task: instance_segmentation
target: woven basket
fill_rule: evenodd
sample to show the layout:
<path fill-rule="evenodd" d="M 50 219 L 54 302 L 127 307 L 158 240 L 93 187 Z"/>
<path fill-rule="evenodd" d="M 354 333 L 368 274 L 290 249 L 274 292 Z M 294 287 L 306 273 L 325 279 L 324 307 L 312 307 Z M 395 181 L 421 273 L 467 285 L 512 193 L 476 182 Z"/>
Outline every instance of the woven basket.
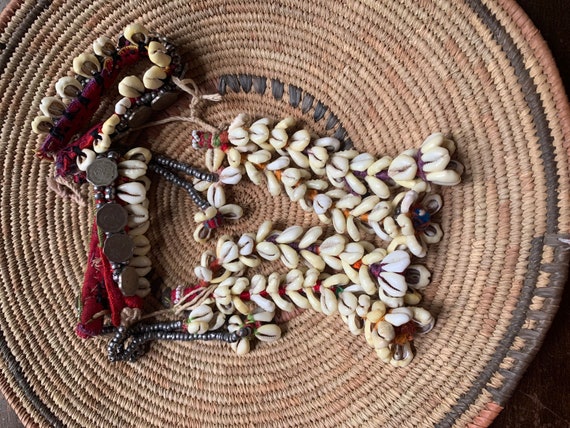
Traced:
<path fill-rule="evenodd" d="M 416 1 L 254 1 L 215 0 L 181 1 L 88 0 L 47 2 L 13 1 L 0 18 L 0 197 L 2 238 L 0 256 L 0 387 L 25 425 L 127 426 L 488 426 L 501 409 L 538 348 L 556 310 L 568 270 L 570 231 L 569 171 L 570 137 L 569 107 L 558 73 L 545 43 L 519 7 L 512 0 Z M 43 96 L 53 93 L 54 82 L 69 71 L 73 57 L 90 49 L 91 42 L 102 34 L 114 38 L 132 21 L 168 36 L 182 51 L 190 76 L 206 91 L 219 86 L 224 100 L 201 109 L 200 117 L 216 125 L 227 123 L 239 112 L 276 117 L 296 116 L 318 135 L 344 134 L 360 151 L 392 155 L 419 144 L 429 134 L 438 130 L 454 137 L 458 145 L 458 158 L 466 167 L 462 185 L 443 190 L 443 242 L 430 248 L 426 262 L 433 275 L 423 305 L 438 317 L 434 330 L 416 341 L 417 357 L 408 367 L 399 370 L 380 362 L 362 337 L 351 336 L 338 317 L 325 317 L 307 309 L 282 323 L 286 332 L 279 342 L 259 345 L 247 356 L 237 357 L 227 345 L 212 343 L 156 343 L 137 364 L 108 362 L 103 339 L 81 340 L 75 336 L 75 301 L 82 279 L 94 209 L 59 198 L 46 187 L 53 166 L 34 157 L 39 141 L 29 128 Z M 203 248 L 192 241 L 194 206 L 181 189 L 159 180 L 151 192 L 153 263 L 165 287 L 193 281 L 193 266 Z M 231 196 L 242 203 L 247 216 L 229 232 L 252 231 L 265 219 L 275 219 L 279 225 L 312 225 L 316 220 L 283 198 L 271 198 L 265 190 L 245 185 Z M 193 163 L 201 161 L 189 144 L 191 125 L 173 123 L 144 132 L 138 137 L 159 152 Z M 187 114 L 185 101 L 169 109 L 170 114 Z M 101 117 L 112 108 L 112 98 L 97 114 Z M 88 198 L 89 189 L 84 185 L 82 196 Z"/>

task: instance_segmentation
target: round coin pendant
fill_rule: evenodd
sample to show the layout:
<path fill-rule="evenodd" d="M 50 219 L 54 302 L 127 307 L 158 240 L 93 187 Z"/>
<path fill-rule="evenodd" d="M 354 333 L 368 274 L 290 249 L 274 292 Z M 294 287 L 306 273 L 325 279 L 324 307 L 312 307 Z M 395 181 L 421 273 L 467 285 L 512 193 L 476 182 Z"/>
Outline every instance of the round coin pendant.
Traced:
<path fill-rule="evenodd" d="M 135 295 L 138 289 L 138 283 L 139 277 L 137 272 L 135 268 L 127 266 L 121 272 L 119 276 L 118 285 L 124 296 L 131 296 Z"/>
<path fill-rule="evenodd" d="M 97 226 L 107 233 L 114 233 L 123 231 L 128 221 L 128 212 L 124 207 L 117 203 L 108 203 L 98 208 L 96 215 Z"/>
<path fill-rule="evenodd" d="M 109 186 L 115 181 L 118 176 L 118 169 L 115 161 L 111 159 L 107 158 L 98 158 L 88 167 L 86 172 L 87 180 L 95 186 Z"/>
<path fill-rule="evenodd" d="M 125 234 L 116 233 L 106 238 L 103 248 L 104 255 L 106 255 L 110 262 L 119 263 L 125 263 L 131 258 L 132 258 L 135 245 L 131 237 Z"/>

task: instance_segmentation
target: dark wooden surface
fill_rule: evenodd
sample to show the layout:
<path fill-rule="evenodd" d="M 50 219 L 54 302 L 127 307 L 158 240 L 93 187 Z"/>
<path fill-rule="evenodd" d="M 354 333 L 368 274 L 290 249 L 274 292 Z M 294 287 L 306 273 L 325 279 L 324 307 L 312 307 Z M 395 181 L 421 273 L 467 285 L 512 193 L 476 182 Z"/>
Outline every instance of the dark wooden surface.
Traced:
<path fill-rule="evenodd" d="M 570 284 L 567 283 L 558 314 L 540 350 L 528 369 L 507 405 L 492 425 L 492 428 L 509 428 L 542 427 L 547 428 L 570 427 L 570 344 Z M 570 89 L 570 0 L 519 0 L 519 3 L 536 25 L 551 48 L 566 87 Z M 23 426 L 6 401 L 0 396 L 0 428 L 15 428 Z M 8 0 L 0 0 L 0 6 L 2 9 Z"/>

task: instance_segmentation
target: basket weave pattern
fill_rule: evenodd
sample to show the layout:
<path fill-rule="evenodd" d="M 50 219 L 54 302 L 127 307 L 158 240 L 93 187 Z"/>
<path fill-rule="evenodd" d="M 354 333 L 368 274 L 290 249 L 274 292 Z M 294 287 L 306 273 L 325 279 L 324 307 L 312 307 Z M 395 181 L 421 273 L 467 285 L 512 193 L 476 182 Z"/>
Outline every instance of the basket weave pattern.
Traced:
<path fill-rule="evenodd" d="M 570 239 L 569 174 L 570 135 L 569 106 L 547 47 L 521 10 L 511 1 L 326 2 L 301 0 L 245 2 L 226 0 L 193 1 L 79 1 L 75 2 L 15 1 L 3 12 L 0 22 L 0 229 L 0 386 L 25 424 L 80 426 L 174 426 L 227 425 L 410 426 L 488 425 L 500 410 L 540 343 L 555 313 L 567 271 Z M 199 116 L 215 125 L 227 124 L 239 112 L 280 118 L 293 115 L 320 136 L 341 132 L 358 150 L 394 156 L 406 148 L 417 146 L 432 132 L 441 131 L 456 139 L 459 159 L 466 167 L 463 184 L 443 191 L 442 242 L 430 248 L 425 262 L 432 273 L 432 283 L 426 290 L 423 304 L 438 320 L 434 331 L 416 341 L 417 357 L 409 367 L 396 370 L 379 362 L 362 337 L 351 336 L 339 319 L 301 311 L 283 324 L 286 333 L 278 343 L 258 344 L 250 354 L 238 358 L 226 345 L 210 343 L 154 344 L 148 355 L 136 364 L 109 364 L 103 340 L 82 341 L 74 335 L 75 301 L 82 280 L 93 208 L 57 198 L 46 186 L 53 167 L 33 157 L 38 142 L 29 125 L 43 96 L 52 94 L 55 81 L 70 69 L 72 58 L 87 50 L 98 35 L 116 36 L 132 21 L 169 37 L 182 51 L 191 77 L 206 91 L 225 87 L 222 102 L 203 106 Z M 192 241 L 194 206 L 181 190 L 157 178 L 149 195 L 153 221 L 149 232 L 156 275 L 168 287 L 192 281 L 194 264 L 204 249 Z M 275 219 L 277 226 L 316 224 L 317 220 L 283 197 L 271 198 L 265 189 L 244 184 L 230 196 L 244 207 L 245 219 L 227 229 L 228 233 L 252 231 L 265 219 Z M 174 123 L 140 132 L 136 141 L 167 155 L 199 166 L 204 156 L 191 148 L 189 124 Z M 100 118 L 110 111 L 116 98 L 110 97 L 98 112 Z M 264 92 L 244 83 L 250 78 L 267 83 Z M 181 101 L 167 112 L 184 115 L 187 103 Z"/>

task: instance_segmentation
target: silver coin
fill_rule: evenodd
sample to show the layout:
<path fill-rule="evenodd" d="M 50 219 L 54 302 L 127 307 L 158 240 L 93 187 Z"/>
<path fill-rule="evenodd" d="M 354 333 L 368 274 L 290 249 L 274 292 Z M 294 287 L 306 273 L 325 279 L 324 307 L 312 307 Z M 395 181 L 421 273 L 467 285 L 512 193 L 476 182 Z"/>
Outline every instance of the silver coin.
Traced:
<path fill-rule="evenodd" d="M 127 296 L 131 296 L 135 295 L 138 288 L 138 281 L 139 277 L 137 272 L 135 268 L 127 266 L 121 272 L 119 276 L 118 285 L 123 295 Z"/>
<path fill-rule="evenodd" d="M 118 169 L 116 164 L 113 160 L 106 158 L 98 158 L 88 167 L 86 172 L 87 176 L 87 180 L 91 183 L 96 186 L 109 186 L 115 181 L 118 176 Z"/>
<path fill-rule="evenodd" d="M 178 96 L 178 92 L 166 92 L 159 94 L 152 100 L 151 105 L 152 110 L 157 111 L 163 110 L 167 108 L 173 104 L 177 100 Z"/>
<path fill-rule="evenodd" d="M 132 239 L 127 234 L 117 233 L 106 238 L 103 248 L 104 253 L 110 262 L 121 263 L 127 262 L 131 258 L 132 258 L 135 245 Z"/>
<path fill-rule="evenodd" d="M 107 203 L 98 209 L 96 215 L 96 221 L 98 226 L 106 233 L 114 233 L 123 231 L 128 221 L 128 212 L 124 207 L 117 203 Z"/>

